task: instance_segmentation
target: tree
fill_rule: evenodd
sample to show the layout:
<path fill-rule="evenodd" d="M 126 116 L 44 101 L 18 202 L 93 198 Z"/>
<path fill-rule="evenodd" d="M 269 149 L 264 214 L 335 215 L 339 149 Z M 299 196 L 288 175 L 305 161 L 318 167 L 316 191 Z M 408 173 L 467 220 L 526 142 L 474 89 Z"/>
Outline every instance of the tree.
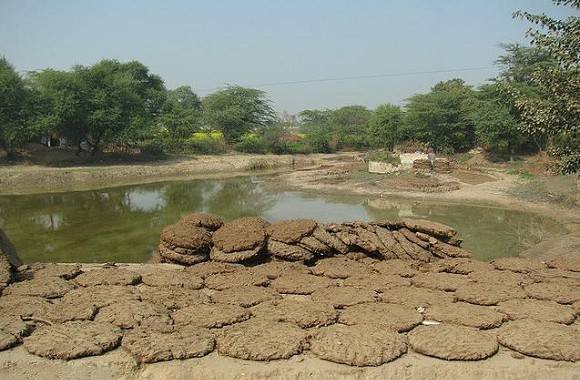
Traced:
<path fill-rule="evenodd" d="M 368 135 L 368 125 L 371 113 L 365 106 L 353 105 L 340 108 L 332 112 L 329 122 L 336 133 L 340 145 L 343 146 L 358 148 L 362 148 L 368 146 L 367 133 Z"/>
<path fill-rule="evenodd" d="M 265 92 L 257 89 L 246 88 L 238 86 L 229 86 L 229 87 L 209 95 L 202 100 L 204 120 L 208 127 L 222 132 L 227 142 L 236 142 L 244 133 L 258 129 L 272 124 L 275 119 L 275 114 L 271 104 L 270 100 L 266 98 Z"/>
<path fill-rule="evenodd" d="M 451 153 L 466 150 L 474 146 L 475 140 L 475 132 L 473 123 L 469 116 L 469 106 L 476 93 L 460 79 L 453 79 L 448 81 L 436 84 L 429 93 L 416 95 L 410 98 L 406 107 L 407 111 L 404 121 L 404 127 L 402 133 L 405 138 L 415 138 L 430 145 L 434 150 Z"/>
<path fill-rule="evenodd" d="M 523 11 L 514 12 L 514 17 L 520 18 L 539 26 L 538 30 L 531 27 L 526 34 L 531 38 L 531 43 L 547 54 L 556 62 L 556 66 L 533 70 L 529 79 L 542 90 L 543 97 L 533 97 L 513 86 L 506 86 L 515 100 L 516 107 L 520 110 L 522 119 L 522 129 L 529 133 L 544 133 L 550 136 L 552 144 L 550 152 L 560 160 L 560 171 L 567 173 L 572 173 L 580 170 L 580 69 L 579 65 L 580 55 L 580 17 L 571 16 L 564 20 L 553 19 L 544 14 L 536 15 Z M 580 11 L 580 0 L 553 0 L 554 4 L 568 6 Z"/>
<path fill-rule="evenodd" d="M 384 148 L 392 150 L 399 140 L 400 134 L 400 130 L 403 117 L 403 112 L 399 106 L 389 104 L 379 105 L 369 120 L 369 141 L 370 145 L 376 148 Z"/>
<path fill-rule="evenodd" d="M 12 156 L 15 148 L 28 141 L 31 136 L 31 131 L 28 127 L 27 122 L 29 115 L 30 94 L 26 87 L 23 80 L 5 58 L 0 57 L 0 146 L 6 151 L 9 156 Z"/>
<path fill-rule="evenodd" d="M 83 142 L 89 144 L 92 154 L 97 153 L 103 145 L 110 143 L 126 144 L 141 139 L 148 134 L 154 120 L 159 114 L 164 101 L 165 89 L 162 81 L 158 76 L 151 74 L 146 66 L 138 62 L 121 63 L 115 60 L 104 60 L 90 67 L 76 66 L 69 72 L 50 70 L 45 70 L 32 75 L 33 86 L 38 94 L 43 112 L 37 123 L 49 130 L 55 130 L 80 147 Z"/>
<path fill-rule="evenodd" d="M 162 112 L 159 120 L 162 127 L 167 129 L 171 138 L 176 139 L 184 139 L 190 137 L 191 134 L 199 130 L 201 126 L 201 102 L 198 96 L 192 90 L 190 86 L 182 86 L 172 90 L 167 91 L 167 96 L 164 104 L 162 108 Z"/>

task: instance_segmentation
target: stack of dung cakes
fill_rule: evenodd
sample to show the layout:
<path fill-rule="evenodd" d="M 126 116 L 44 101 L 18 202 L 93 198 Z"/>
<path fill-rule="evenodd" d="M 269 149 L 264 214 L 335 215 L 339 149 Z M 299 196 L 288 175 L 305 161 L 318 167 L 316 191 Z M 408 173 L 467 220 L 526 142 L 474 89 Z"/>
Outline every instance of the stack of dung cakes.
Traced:
<path fill-rule="evenodd" d="M 216 229 L 220 228 L 223 223 L 218 217 L 203 213 L 193 213 L 185 216 L 177 223 L 164 228 L 161 234 L 161 239 L 158 250 L 159 255 L 163 262 L 171 262 L 186 265 L 192 265 L 209 259 L 209 255 L 211 244 L 211 235 Z"/>
<path fill-rule="evenodd" d="M 226 223 L 213 234 L 213 246 L 211 250 L 211 259 L 215 261 L 233 263 L 240 263 L 257 257 L 263 249 L 267 241 L 266 228 L 269 223 L 260 218 L 254 217 L 243 217 Z"/>

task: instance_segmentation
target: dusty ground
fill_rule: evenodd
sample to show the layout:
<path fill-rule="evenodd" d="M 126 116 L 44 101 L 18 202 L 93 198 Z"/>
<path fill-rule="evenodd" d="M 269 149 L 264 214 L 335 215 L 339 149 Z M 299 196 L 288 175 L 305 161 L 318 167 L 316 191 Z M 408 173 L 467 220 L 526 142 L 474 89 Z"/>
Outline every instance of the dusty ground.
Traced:
<path fill-rule="evenodd" d="M 577 239 L 580 239 L 580 193 L 573 177 L 551 176 L 540 170 L 535 162 L 526 166 L 505 164 L 499 165 L 477 158 L 470 163 L 456 163 L 451 174 L 433 173 L 418 176 L 413 173 L 403 173 L 399 175 L 385 175 L 368 173 L 361 157 L 354 155 L 352 161 L 330 161 L 322 167 L 300 169 L 278 175 L 269 183 L 273 188 L 282 190 L 289 189 L 336 194 L 359 194 L 379 197 L 394 196 L 455 204 L 470 204 L 509 208 L 528 211 L 550 217 L 562 223 L 572 235 L 551 243 L 554 248 L 569 238 L 577 242 L 573 246 L 580 249 Z"/>
<path fill-rule="evenodd" d="M 0 194 L 17 194 L 87 190 L 97 188 L 152 182 L 201 178 L 217 178 L 255 173 L 265 174 L 297 168 L 318 166 L 327 160 L 340 159 L 341 155 L 262 155 L 229 154 L 225 155 L 182 157 L 160 161 L 110 164 L 108 163 L 85 166 L 78 164 L 60 167 L 32 164 L 0 165 Z"/>
<path fill-rule="evenodd" d="M 65 275 L 75 294 L 71 297 L 46 299 L 29 320 L 38 329 L 22 345 L 0 352 L 0 378 L 13 379 L 57 378 L 62 379 L 90 378 L 95 379 L 245 379 L 301 379 L 306 378 L 329 379 L 451 379 L 466 378 L 489 379 L 576 379 L 580 374 L 580 331 L 578 321 L 578 301 L 572 306 L 569 301 L 580 300 L 580 273 L 568 269 L 580 270 L 577 261 L 549 261 L 558 268 L 549 269 L 541 260 L 505 260 L 490 265 L 468 260 L 453 260 L 424 265 L 407 264 L 406 278 L 433 276 L 439 274 L 454 275 L 474 284 L 487 284 L 486 293 L 491 289 L 509 288 L 507 299 L 523 299 L 532 306 L 521 307 L 502 300 L 499 305 L 479 306 L 477 297 L 466 297 L 456 291 L 431 289 L 423 281 L 402 286 L 386 271 L 402 266 L 371 260 L 359 262 L 366 271 L 393 283 L 393 287 L 384 287 L 373 299 L 357 300 L 358 305 L 331 307 L 311 296 L 279 295 L 294 312 L 276 316 L 257 312 L 269 303 L 280 301 L 256 297 L 257 305 L 244 308 L 215 296 L 219 291 L 204 287 L 196 290 L 174 287 L 173 294 L 199 292 L 207 296 L 198 298 L 188 307 L 179 305 L 167 310 L 165 299 L 144 301 L 139 297 L 147 289 L 156 287 L 133 281 L 136 277 L 146 277 L 161 272 L 183 271 L 181 266 L 166 264 L 145 264 L 121 265 L 106 271 L 118 271 L 119 275 L 106 277 L 116 280 L 115 291 L 100 293 L 98 302 L 82 296 L 94 293 L 95 285 L 81 286 L 83 276 L 75 266 L 53 267 L 25 275 L 43 287 L 47 277 Z M 42 310 L 47 305 L 69 303 L 68 310 L 75 310 L 88 301 L 98 305 L 95 315 L 83 316 L 87 325 L 100 321 L 112 306 L 122 310 L 111 322 L 123 328 L 114 333 L 133 337 L 132 331 L 160 331 L 159 319 L 145 320 L 145 305 L 155 306 L 155 318 L 165 313 L 164 323 L 176 319 L 174 330 L 180 333 L 179 319 L 195 315 L 195 323 L 213 327 L 203 333 L 215 336 L 217 346 L 205 346 L 200 356 L 181 360 L 173 360 L 162 352 L 155 352 L 156 344 L 136 351 L 134 344 L 116 343 L 111 351 L 99 355 L 89 343 L 97 337 L 87 336 L 68 349 L 69 342 L 87 334 L 64 326 L 65 340 L 59 331 L 59 343 L 52 349 L 43 344 L 37 347 L 35 335 L 60 324 L 60 320 L 50 327 L 51 316 Z M 379 334 L 365 325 L 373 312 L 382 313 L 383 328 L 395 327 L 392 333 L 374 338 L 384 346 L 397 339 L 397 351 L 377 351 L 367 339 Z M 61 355 L 78 351 L 78 345 L 86 345 L 95 356 L 68 360 L 56 360 L 32 355 L 29 350 L 44 355 Z M 9 287 L 0 297 L 0 308 L 3 314 L 30 313 L 35 306 L 25 298 L 28 308 L 11 307 L 10 313 L 3 305 L 14 301 Z M 201 280 L 197 288 L 210 279 L 217 267 L 207 267 L 208 273 L 193 266 L 184 272 Z M 538 333 L 519 334 L 516 322 L 526 324 L 527 318 L 539 320 L 530 324 Z M 464 312 L 450 320 L 436 308 L 461 307 Z M 566 300 L 556 291 L 543 289 L 564 282 L 569 288 Z M 100 265 L 87 265 L 79 268 L 95 278 L 102 269 Z M 350 289 L 346 278 L 329 282 L 330 289 Z M 139 365 L 139 354 L 151 358 L 165 358 L 171 360 Z M 234 266 L 235 271 L 262 273 L 261 265 L 253 267 Z M 432 334 L 438 345 L 431 345 L 429 340 L 414 339 L 418 332 Z M 303 324 L 305 316 L 312 320 L 315 313 L 325 313 L 319 324 Z M 291 271 L 308 271 L 313 268 L 286 262 Z M 561 314 L 563 308 L 570 317 L 554 324 L 554 312 Z M 305 315 L 296 305 L 318 303 L 318 308 L 309 307 Z M 386 316 L 383 309 L 367 308 L 372 305 L 385 305 L 389 310 Z M 545 291 L 527 291 L 532 283 Z M 263 360 L 277 355 L 290 358 L 279 360 Z M 323 339 L 324 351 L 316 346 L 318 339 Z M 269 289 L 271 280 L 256 288 Z M 402 288 L 407 297 L 395 297 Z M 548 360 L 540 357 L 565 358 L 567 360 Z M 439 334 L 437 326 L 445 326 L 446 330 Z M 185 354 L 187 346 L 173 354 Z M 257 324 L 262 330 L 246 329 Z M 337 329 L 348 334 L 333 335 Z M 464 332 L 473 338 L 463 340 Z M 336 315 L 329 319 L 328 309 Z M 350 349 L 358 346 L 356 356 Z M 298 344 L 294 339 L 306 339 Z M 505 278 L 514 280 L 509 285 Z M 447 338 L 460 333 L 455 339 Z M 239 359 L 250 356 L 253 360 Z M 495 268 L 511 268 L 502 271 Z"/>

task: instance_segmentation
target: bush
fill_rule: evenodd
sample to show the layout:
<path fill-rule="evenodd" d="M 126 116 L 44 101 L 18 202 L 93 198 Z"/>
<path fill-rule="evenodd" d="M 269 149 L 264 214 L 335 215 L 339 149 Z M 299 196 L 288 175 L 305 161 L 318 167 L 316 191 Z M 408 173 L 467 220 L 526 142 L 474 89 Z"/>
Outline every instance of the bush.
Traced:
<path fill-rule="evenodd" d="M 377 150 L 375 151 L 370 151 L 366 157 L 368 161 L 375 161 L 387 163 L 391 164 L 398 167 L 401 163 L 400 157 L 397 155 L 385 150 Z"/>
<path fill-rule="evenodd" d="M 266 145 L 258 134 L 254 133 L 246 133 L 241 136 L 239 142 L 233 147 L 237 151 L 247 153 L 254 153 L 261 154 L 266 153 L 267 149 Z"/>

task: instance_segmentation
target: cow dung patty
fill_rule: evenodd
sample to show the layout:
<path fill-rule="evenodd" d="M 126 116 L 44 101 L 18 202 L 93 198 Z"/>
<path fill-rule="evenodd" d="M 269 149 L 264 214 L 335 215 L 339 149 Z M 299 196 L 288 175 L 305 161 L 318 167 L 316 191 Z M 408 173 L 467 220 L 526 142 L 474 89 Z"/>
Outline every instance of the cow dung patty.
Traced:
<path fill-rule="evenodd" d="M 34 279 L 10 284 L 3 292 L 4 295 L 27 296 L 35 296 L 47 298 L 58 298 L 63 296 L 68 292 L 75 288 L 74 284 L 59 277 L 40 277 Z"/>
<path fill-rule="evenodd" d="M 525 298 L 526 295 L 520 287 L 515 285 L 505 285 L 501 283 L 494 284 L 492 283 L 483 283 L 476 282 L 467 284 L 457 290 L 454 294 L 458 299 L 474 304 L 487 306 L 491 305 L 495 305 L 500 302 L 518 298 Z"/>
<path fill-rule="evenodd" d="M 374 264 L 373 263 L 373 268 L 377 271 L 382 274 L 391 275 L 398 275 L 402 277 L 412 277 L 419 272 L 414 268 L 407 262 L 403 260 L 396 259 L 394 260 L 388 260 L 380 261 Z"/>
<path fill-rule="evenodd" d="M 286 260 L 293 261 L 308 261 L 312 259 L 314 255 L 311 251 L 298 245 L 294 245 L 281 242 L 271 239 L 269 239 L 266 247 L 269 254 L 275 257 Z"/>
<path fill-rule="evenodd" d="M 23 317 L 28 317 L 32 315 L 36 312 L 43 309 L 46 306 L 50 305 L 50 302 L 41 297 L 19 296 L 4 295 L 0 297 L 0 315 L 11 315 Z"/>
<path fill-rule="evenodd" d="M 240 322 L 244 321 L 250 318 L 250 312 L 246 309 L 237 305 L 221 304 L 200 304 L 181 309 L 173 313 L 172 317 L 176 324 L 182 326 L 192 326 L 210 328 L 218 328 Z"/>
<path fill-rule="evenodd" d="M 259 319 L 252 319 L 252 320 L 238 324 L 224 331 L 217 339 L 218 352 L 222 355 L 248 360 L 266 361 L 291 358 L 289 357 L 301 353 L 305 347 L 307 342 L 307 335 L 305 331 L 292 324 Z"/>
<path fill-rule="evenodd" d="M 421 323 L 423 319 L 421 314 L 411 307 L 396 304 L 378 303 L 368 303 L 351 306 L 340 312 L 339 322 L 348 325 L 362 326 L 367 325 L 374 325 L 394 330 L 400 332 L 408 331 Z"/>
<path fill-rule="evenodd" d="M 257 257 L 264 247 L 260 244 L 251 249 L 228 252 L 227 253 L 219 249 L 215 246 L 211 248 L 210 254 L 210 258 L 215 261 L 219 262 L 232 263 L 241 263 Z"/>
<path fill-rule="evenodd" d="M 415 276 L 410 280 L 416 286 L 445 291 L 454 291 L 463 286 L 470 283 L 470 281 L 465 275 L 442 272 L 440 273 L 422 273 Z"/>
<path fill-rule="evenodd" d="M 134 328 L 140 326 L 155 326 L 159 325 L 164 326 L 172 323 L 167 310 L 161 306 L 146 302 L 125 302 L 121 303 L 114 303 L 99 309 L 94 321 L 101 322 L 106 322 L 124 329 Z"/>
<path fill-rule="evenodd" d="M 559 256 L 561 257 L 556 257 L 552 259 L 547 262 L 548 266 L 555 268 L 576 272 L 580 272 L 580 257 L 574 256 Z"/>
<path fill-rule="evenodd" d="M 560 324 L 551 322 L 537 321 L 529 319 L 523 319 L 510 322 L 502 326 L 498 334 L 498 339 L 501 344 L 507 347 L 523 354 L 545 359 L 575 361 L 580 361 L 580 330 Z"/>
<path fill-rule="evenodd" d="M 491 263 L 494 267 L 500 270 L 506 270 L 515 272 L 526 273 L 532 272 L 544 269 L 548 266 L 539 260 L 525 258 L 515 257 L 504 257 L 496 259 Z"/>
<path fill-rule="evenodd" d="M 451 303 L 438 304 L 428 307 L 425 314 L 425 318 L 429 320 L 433 320 L 446 323 L 478 328 L 483 329 L 488 329 L 498 327 L 506 320 L 505 315 L 496 311 L 491 308 L 483 306 L 475 305 L 463 302 Z"/>
<path fill-rule="evenodd" d="M 218 229 L 223 225 L 223 221 L 218 217 L 214 215 L 200 212 L 201 213 L 192 213 L 188 214 L 181 218 L 180 222 L 178 223 L 192 226 L 205 228 L 211 231 L 214 231 Z"/>
<path fill-rule="evenodd" d="M 166 261 L 176 263 L 183 265 L 193 265 L 209 260 L 209 253 L 205 252 L 201 253 L 187 249 L 171 248 L 167 247 L 164 243 L 160 243 L 158 247 L 158 251 L 157 252 L 163 261 Z"/>
<path fill-rule="evenodd" d="M 271 282 L 270 287 L 280 293 L 285 294 L 310 294 L 317 290 L 336 285 L 336 282 L 328 278 L 316 276 L 309 274 L 300 273 L 295 271 L 282 275 Z"/>
<path fill-rule="evenodd" d="M 203 286 L 203 279 L 185 271 L 180 269 L 176 270 L 158 270 L 142 275 L 142 282 L 147 285 L 152 286 L 162 286 L 160 287 L 174 286 L 189 289 L 201 289 Z"/>
<path fill-rule="evenodd" d="M 29 265 L 29 269 L 19 273 L 19 275 L 25 278 L 48 277 L 59 277 L 67 280 L 75 277 L 81 273 L 80 265 L 76 264 L 65 264 L 43 263 L 36 264 Z"/>
<path fill-rule="evenodd" d="M 325 288 L 314 291 L 311 295 L 311 299 L 316 302 L 327 302 L 331 304 L 336 308 L 342 308 L 358 304 L 376 302 L 378 299 L 378 294 L 374 291 L 369 289 L 350 287 L 328 287 L 330 288 Z"/>
<path fill-rule="evenodd" d="M 532 299 L 516 299 L 507 301 L 498 304 L 497 310 L 505 314 L 512 320 L 521 319 L 532 319 L 534 320 L 570 324 L 574 321 L 575 317 L 574 310 L 568 306 L 561 305 L 553 301 L 549 301 Z"/>
<path fill-rule="evenodd" d="M 580 287 L 576 286 L 571 286 L 560 281 L 553 281 L 548 282 L 542 282 L 530 284 L 524 288 L 526 292 L 530 297 L 542 300 L 550 300 L 564 304 L 571 304 L 577 301 L 580 301 Z"/>
<path fill-rule="evenodd" d="M 478 329 L 462 326 L 439 324 L 441 325 L 420 326 L 410 332 L 408 335 L 409 344 L 415 351 L 426 355 L 448 360 L 480 360 L 491 356 L 497 352 L 498 348 L 498 343 L 496 337 L 490 333 L 478 330 Z"/>
<path fill-rule="evenodd" d="M 388 275 L 376 273 L 372 273 L 367 275 L 359 275 L 346 278 L 343 283 L 346 286 L 366 288 L 381 292 L 384 292 L 391 288 L 399 286 L 407 286 L 411 285 L 410 279 L 396 275 Z"/>
<path fill-rule="evenodd" d="M 122 347 L 126 349 L 142 363 L 149 363 L 172 360 L 176 359 L 179 360 L 196 357 L 202 357 L 213 351 L 215 344 L 215 340 L 212 334 L 206 329 L 191 327 L 182 327 L 177 329 L 173 329 L 166 331 L 151 331 L 150 329 L 138 328 L 126 333 L 122 341 Z"/>
<path fill-rule="evenodd" d="M 360 262 L 348 259 L 344 257 L 338 256 L 339 257 L 334 257 L 318 260 L 315 266 L 311 270 L 313 274 L 327 277 L 335 279 L 345 279 L 349 277 L 358 276 L 363 277 L 372 274 L 373 270 L 368 266 Z"/>
<path fill-rule="evenodd" d="M 170 310 L 180 309 L 189 306 L 211 302 L 208 296 L 200 290 L 196 290 L 177 287 L 153 287 L 145 286 L 139 288 L 141 299 L 150 303 L 162 306 Z"/>
<path fill-rule="evenodd" d="M 407 350 L 407 346 L 402 336 L 392 331 L 375 329 L 369 326 L 362 328 L 357 326 L 333 325 L 331 326 L 322 328 L 312 337 L 310 345 L 310 349 L 315 355 L 321 359 L 353 366 L 377 366 L 393 360 L 404 354 Z"/>
<path fill-rule="evenodd" d="M 286 322 L 293 323 L 303 328 L 319 327 L 329 325 L 335 323 L 337 319 L 337 312 L 331 304 L 323 302 L 316 302 L 306 299 L 292 299 L 286 298 L 284 299 L 271 301 L 260 304 L 251 309 L 251 313 L 258 318 L 273 320 L 277 322 Z"/>
<path fill-rule="evenodd" d="M 268 288 L 253 286 L 244 286 L 240 287 L 230 288 L 221 291 L 217 291 L 212 294 L 211 298 L 214 302 L 219 303 L 231 304 L 246 307 L 251 307 L 263 302 L 281 298 L 279 294 Z"/>
<path fill-rule="evenodd" d="M 228 253 L 239 251 L 244 251 L 253 250 L 257 247 L 263 246 L 266 238 L 265 227 L 267 222 L 259 218 L 248 218 L 240 218 L 224 224 L 222 227 L 215 232 L 212 238 L 214 247 L 221 252 Z"/>
<path fill-rule="evenodd" d="M 190 275 L 198 276 L 204 279 L 208 276 L 214 274 L 234 272 L 244 267 L 242 265 L 236 264 L 207 261 L 209 262 L 202 262 L 198 264 L 185 268 L 186 272 L 192 274 Z"/>
<path fill-rule="evenodd" d="M 261 275 L 265 275 L 268 279 L 272 280 L 277 278 L 281 276 L 286 273 L 293 272 L 297 272 L 305 274 L 311 273 L 310 268 L 300 263 L 284 261 L 277 261 L 273 260 L 268 262 L 261 264 L 248 268 L 252 272 Z"/>
<path fill-rule="evenodd" d="M 117 327 L 107 323 L 102 323 L 90 321 L 72 321 L 61 324 L 43 326 L 35 330 L 32 335 L 24 339 L 24 346 L 29 352 L 38 356 L 54 359 L 61 359 L 68 360 L 88 356 L 99 355 L 115 348 L 120 344 L 122 336 L 121 330 Z"/>
<path fill-rule="evenodd" d="M 184 248 L 192 251 L 192 253 L 200 253 L 198 254 L 208 253 L 211 242 L 211 237 L 206 229 L 182 223 L 177 223 L 166 227 L 162 231 L 160 237 L 162 242 L 169 248 Z"/>
<path fill-rule="evenodd" d="M 229 288 L 245 286 L 262 286 L 268 284 L 268 279 L 265 275 L 253 272 L 245 269 L 242 269 L 234 272 L 220 273 L 208 276 L 205 280 L 206 287 L 215 290 L 223 290 Z"/>
<path fill-rule="evenodd" d="M 416 308 L 417 307 L 424 307 L 429 305 L 453 302 L 454 298 L 448 293 L 441 291 L 424 288 L 401 286 L 397 286 L 384 290 L 381 296 L 383 302 L 400 304 Z"/>
<path fill-rule="evenodd" d="M 138 301 L 139 297 L 132 286 L 108 285 L 99 285 L 86 288 L 78 288 L 71 291 L 63 296 L 63 302 L 77 303 L 81 303 L 93 305 L 99 308 L 118 302 L 125 302 Z"/>
<path fill-rule="evenodd" d="M 75 278 L 76 283 L 84 287 L 102 285 L 132 285 L 140 282 L 141 277 L 138 273 L 120 268 L 116 268 L 104 268 L 92 270 L 84 273 Z"/>
<path fill-rule="evenodd" d="M 46 320 L 55 323 L 62 323 L 75 320 L 89 320 L 93 318 L 97 310 L 96 306 L 86 302 L 85 298 L 72 301 L 69 300 L 51 304 L 48 304 L 33 314 L 33 318 L 42 320 Z"/>
<path fill-rule="evenodd" d="M 23 322 L 19 316 L 11 315 L 2 315 L 0 318 L 0 351 L 6 349 L 10 348 L 19 343 L 20 343 L 22 337 L 28 334 L 31 330 L 30 326 Z"/>
<path fill-rule="evenodd" d="M 296 219 L 294 220 L 286 220 L 273 223 L 266 229 L 271 239 L 288 244 L 297 244 L 303 237 L 311 235 L 318 224 L 313 220 L 307 219 Z"/>

